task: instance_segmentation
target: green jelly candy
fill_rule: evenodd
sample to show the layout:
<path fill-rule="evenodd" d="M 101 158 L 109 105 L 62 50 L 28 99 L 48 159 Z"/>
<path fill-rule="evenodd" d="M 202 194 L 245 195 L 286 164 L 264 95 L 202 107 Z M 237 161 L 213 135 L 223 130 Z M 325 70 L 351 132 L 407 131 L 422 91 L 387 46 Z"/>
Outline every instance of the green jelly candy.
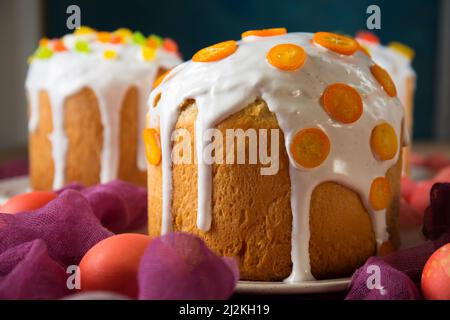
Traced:
<path fill-rule="evenodd" d="M 89 43 L 86 41 L 84 41 L 80 40 L 75 43 L 75 50 L 82 53 L 89 53 L 90 51 Z"/>
<path fill-rule="evenodd" d="M 134 32 L 132 36 L 133 42 L 139 45 L 145 45 L 147 40 L 146 38 L 141 32 L 137 31 L 138 32 Z"/>
<path fill-rule="evenodd" d="M 45 46 L 40 46 L 37 50 L 33 57 L 35 57 L 39 59 L 48 59 L 52 57 L 53 53 L 52 49 L 49 48 Z"/>
<path fill-rule="evenodd" d="M 162 36 L 161 38 L 160 36 L 153 34 L 152 33 L 149 37 L 149 39 L 150 39 L 156 42 L 158 46 L 161 46 L 163 42 Z"/>

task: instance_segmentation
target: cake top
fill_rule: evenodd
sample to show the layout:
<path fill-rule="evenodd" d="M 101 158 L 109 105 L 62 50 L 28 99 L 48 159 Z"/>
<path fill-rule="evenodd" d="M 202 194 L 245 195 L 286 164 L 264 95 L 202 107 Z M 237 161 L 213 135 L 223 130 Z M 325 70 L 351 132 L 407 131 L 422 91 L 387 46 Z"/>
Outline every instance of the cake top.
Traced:
<path fill-rule="evenodd" d="M 382 66 L 389 71 L 389 72 L 398 86 L 400 86 L 400 81 L 403 81 L 406 76 L 415 76 L 415 73 L 412 67 L 412 62 L 415 56 L 415 50 L 404 44 L 396 41 L 394 42 L 390 42 L 387 46 L 383 45 L 378 37 L 374 34 L 365 30 L 364 32 L 358 32 L 356 36 L 357 41 L 368 51 L 374 61 Z M 399 78 L 403 77 L 403 79 Z"/>
<path fill-rule="evenodd" d="M 60 38 L 51 39 L 43 38 L 39 41 L 39 46 L 33 55 L 29 59 L 29 64 L 37 60 L 47 60 L 62 54 L 73 53 L 82 55 L 91 54 L 91 56 L 100 57 L 107 60 L 114 60 L 124 58 L 130 58 L 150 62 L 156 59 L 159 51 L 179 56 L 178 46 L 176 42 L 169 38 L 163 38 L 157 35 L 153 34 L 147 37 L 139 31 L 133 32 L 125 27 L 112 32 L 97 31 L 89 27 L 83 26 L 75 30 L 73 34 L 68 34 Z M 127 48 L 133 48 L 134 57 L 128 54 Z"/>
<path fill-rule="evenodd" d="M 287 33 L 285 28 L 257 30 L 243 33 L 241 41 L 226 41 L 201 50 L 195 54 L 191 60 L 176 67 L 155 82 L 160 85 L 152 92 L 149 102 L 149 118 L 154 122 L 170 110 L 177 111 L 178 106 L 188 99 L 194 99 L 199 104 L 214 106 L 199 111 L 204 113 L 208 123 L 216 124 L 232 113 L 259 98 L 266 100 L 270 108 L 288 114 L 299 114 L 313 123 L 333 124 L 335 126 L 349 125 L 353 127 L 362 119 L 369 117 L 373 120 L 386 120 L 403 117 L 395 86 L 388 72 L 371 60 L 367 53 L 357 41 L 351 38 L 327 32 L 319 32 L 314 34 L 302 33 Z M 358 102 L 347 109 L 327 107 L 323 105 L 327 90 L 338 83 L 343 92 L 352 92 L 354 97 Z M 278 100 L 283 100 L 283 105 L 276 105 Z"/>
<path fill-rule="evenodd" d="M 39 47 L 29 60 L 30 66 L 26 82 L 27 89 L 41 89 L 50 88 L 61 91 L 67 95 L 75 92 L 83 87 L 101 86 L 103 87 L 116 86 L 119 82 L 127 87 L 140 79 L 147 78 L 146 84 L 151 88 L 152 81 L 159 68 L 168 69 L 181 62 L 176 42 L 168 38 L 164 39 L 155 35 L 145 36 L 139 32 L 133 32 L 128 29 L 122 28 L 112 32 L 97 31 L 88 27 L 81 27 L 72 34 L 68 34 L 59 39 L 41 39 Z"/>

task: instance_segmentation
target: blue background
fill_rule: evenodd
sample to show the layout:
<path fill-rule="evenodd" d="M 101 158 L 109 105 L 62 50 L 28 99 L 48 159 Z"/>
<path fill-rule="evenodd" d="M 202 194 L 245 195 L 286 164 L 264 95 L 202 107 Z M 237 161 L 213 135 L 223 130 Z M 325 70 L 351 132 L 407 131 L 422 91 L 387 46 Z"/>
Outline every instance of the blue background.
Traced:
<path fill-rule="evenodd" d="M 66 8 L 71 4 L 80 5 L 82 24 L 99 29 L 112 30 L 121 27 L 127 27 L 134 30 L 139 30 L 146 34 L 154 33 L 173 38 L 178 42 L 184 58 L 189 59 L 198 49 L 220 41 L 240 38 L 241 32 L 250 29 L 284 26 L 290 31 L 308 31 L 313 32 L 321 30 L 338 31 L 351 34 L 366 27 L 367 14 L 366 9 L 370 4 L 380 5 L 382 29 L 375 32 L 383 42 L 400 41 L 416 49 L 416 58 L 413 65 L 418 75 L 418 85 L 415 102 L 415 122 L 414 135 L 416 139 L 429 139 L 433 137 L 433 122 L 435 99 L 435 83 L 439 2 L 435 0 L 411 0 L 407 1 L 393 0 L 376 1 L 372 0 L 280 0 L 276 1 L 266 0 L 250 0 L 246 1 L 232 0 L 192 0 L 188 1 L 172 0 L 147 1 L 139 0 L 101 1 L 47 0 L 47 19 L 46 34 L 50 37 L 61 36 L 69 31 L 66 28 Z"/>

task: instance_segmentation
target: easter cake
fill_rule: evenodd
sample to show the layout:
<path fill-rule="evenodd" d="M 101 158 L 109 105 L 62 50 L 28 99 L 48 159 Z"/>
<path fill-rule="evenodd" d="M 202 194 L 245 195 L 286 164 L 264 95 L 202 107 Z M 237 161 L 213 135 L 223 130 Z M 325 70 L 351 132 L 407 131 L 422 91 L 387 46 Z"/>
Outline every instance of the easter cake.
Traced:
<path fill-rule="evenodd" d="M 242 279 L 267 281 L 286 280 L 295 282 L 348 276 L 372 255 L 389 253 L 398 246 L 397 217 L 399 210 L 399 184 L 402 162 L 401 147 L 406 141 L 403 128 L 404 112 L 393 82 L 388 73 L 374 62 L 354 39 L 326 32 L 309 33 L 287 33 L 284 28 L 246 31 L 240 41 L 226 41 L 201 50 L 194 55 L 192 60 L 179 65 L 164 76 L 149 97 L 146 129 L 144 136 L 148 162 L 148 188 L 149 234 L 155 236 L 173 231 L 182 231 L 199 235 L 218 255 L 235 257 L 239 264 Z M 245 163 L 232 162 L 240 155 L 236 143 L 229 149 L 219 145 L 212 153 L 214 162 L 206 156 L 211 128 L 215 141 L 229 132 L 248 132 L 244 145 Z M 251 130 L 256 130 L 258 148 L 266 141 L 265 158 L 260 148 L 257 161 L 251 162 Z M 276 155 L 277 164 L 272 171 L 268 170 L 267 155 Z M 175 160 L 178 151 L 184 161 Z M 228 161 L 219 161 L 221 155 Z"/>
<path fill-rule="evenodd" d="M 378 37 L 372 33 L 366 31 L 360 32 L 356 35 L 357 41 L 365 48 L 375 62 L 388 71 L 392 78 L 398 91 L 398 96 L 405 109 L 405 127 L 410 137 L 412 136 L 413 122 L 414 98 L 416 86 L 416 73 L 412 67 L 412 63 L 415 53 L 413 49 L 399 42 L 391 42 L 386 46 L 382 45 Z M 409 176 L 410 170 L 409 162 L 410 164 L 411 142 L 403 149 L 403 173 Z"/>
<path fill-rule="evenodd" d="M 141 185 L 146 185 L 146 159 L 141 134 L 145 126 L 146 99 L 157 76 L 181 62 L 176 44 L 173 40 L 153 35 L 146 37 L 141 33 L 122 28 L 114 32 L 99 32 L 87 27 L 82 27 L 60 39 L 42 39 L 38 49 L 30 58 L 30 65 L 26 81 L 26 87 L 29 103 L 29 147 L 31 187 L 36 190 L 48 190 L 61 188 L 66 183 L 75 181 L 88 185 L 110 181 L 118 178 Z"/>

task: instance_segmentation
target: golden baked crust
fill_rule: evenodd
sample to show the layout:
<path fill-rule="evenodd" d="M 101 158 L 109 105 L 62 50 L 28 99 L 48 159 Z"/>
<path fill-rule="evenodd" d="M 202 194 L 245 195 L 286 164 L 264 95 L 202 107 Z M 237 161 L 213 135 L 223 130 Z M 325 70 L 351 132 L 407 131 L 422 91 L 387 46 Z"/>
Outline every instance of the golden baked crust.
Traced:
<path fill-rule="evenodd" d="M 53 183 L 54 170 L 52 156 L 51 152 L 52 148 L 51 142 L 48 138 L 49 134 L 53 131 L 52 113 L 51 112 L 49 94 L 45 91 L 41 91 L 39 94 L 39 121 L 37 129 L 29 135 L 29 171 L 31 188 L 35 190 L 50 190 Z"/>
<path fill-rule="evenodd" d="M 202 232 L 196 227 L 197 205 L 197 165 L 174 164 L 173 169 L 173 189 L 172 218 L 174 231 L 188 232 L 201 236 L 218 255 L 233 256 L 238 260 L 242 279 L 270 281 L 283 279 L 289 276 L 292 267 L 291 256 L 291 239 L 292 217 L 290 205 L 290 188 L 288 156 L 284 147 L 280 147 L 280 167 L 278 173 L 272 176 L 261 176 L 260 171 L 261 165 L 236 165 L 218 164 L 213 165 L 212 224 L 210 231 Z M 310 243 L 310 256 L 312 272 L 317 279 L 337 277 L 349 275 L 369 257 L 375 253 L 376 243 L 369 216 L 357 194 L 351 190 L 334 182 L 327 182 L 317 186 L 312 195 L 310 217 L 311 238 Z M 217 128 L 224 133 L 226 129 L 274 129 L 279 128 L 275 115 L 270 112 L 265 102 L 259 100 L 219 124 Z M 148 167 L 149 231 L 150 235 L 159 236 L 161 227 L 162 183 L 161 165 Z M 194 101 L 188 101 L 182 106 L 176 128 L 184 128 L 194 137 L 194 127 L 197 111 Z M 390 170 L 387 176 L 392 183 L 395 194 L 394 201 L 398 200 L 401 159 L 398 164 Z M 393 203 L 388 210 L 389 231 L 396 235 L 396 217 L 399 206 Z M 280 129 L 280 146 L 284 146 L 284 138 Z M 190 147 L 195 150 L 193 140 Z"/>
<path fill-rule="evenodd" d="M 145 171 L 141 171 L 137 166 L 137 146 L 138 136 L 143 133 L 138 132 L 138 124 L 137 120 L 139 116 L 138 111 L 139 92 L 136 87 L 131 87 L 128 91 L 125 97 L 121 112 L 120 135 L 120 151 L 118 175 L 119 178 L 142 186 L 146 186 L 147 175 Z"/>
<path fill-rule="evenodd" d="M 101 169 L 100 162 L 103 145 L 103 128 L 101 122 L 101 116 L 97 99 L 94 92 L 91 89 L 85 88 L 78 93 L 69 97 L 66 101 L 64 107 L 64 122 L 65 132 L 69 143 L 67 153 L 65 174 L 67 181 L 77 181 L 87 185 L 92 185 L 98 183 Z"/>

